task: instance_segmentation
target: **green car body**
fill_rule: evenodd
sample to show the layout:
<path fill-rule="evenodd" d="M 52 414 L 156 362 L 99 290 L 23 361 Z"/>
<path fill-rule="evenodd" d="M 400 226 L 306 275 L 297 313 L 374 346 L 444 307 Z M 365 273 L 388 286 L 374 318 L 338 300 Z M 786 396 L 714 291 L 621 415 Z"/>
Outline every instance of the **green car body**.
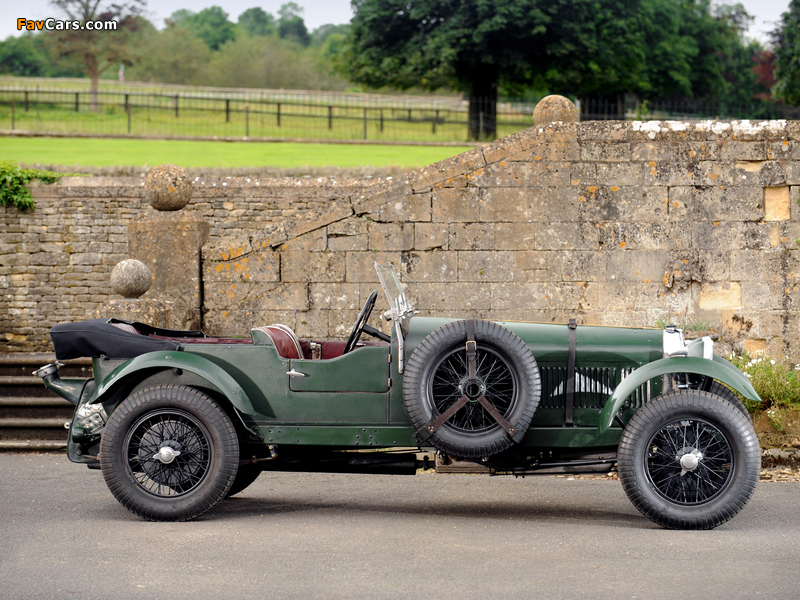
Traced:
<path fill-rule="evenodd" d="M 231 423 L 239 448 L 234 477 L 255 479 L 259 471 L 273 469 L 372 472 L 416 472 L 420 452 L 437 451 L 442 460 L 461 457 L 436 437 L 437 425 L 414 418 L 414 394 L 407 381 L 425 353 L 442 332 L 454 332 L 465 321 L 417 316 L 397 303 L 384 284 L 392 308 L 386 316 L 395 320 L 390 341 L 352 347 L 352 351 L 328 358 L 282 357 L 271 336 L 254 328 L 251 341 L 181 339 L 179 349 L 146 352 L 130 358 L 93 357 L 93 380 L 60 380 L 52 366 L 40 370 L 47 386 L 77 405 L 67 441 L 69 460 L 95 467 L 102 462 L 104 427 L 128 398 L 156 397 L 154 390 L 191 390 L 208 398 Z M 750 433 L 739 410 L 732 414 L 728 407 L 738 402 L 731 390 L 750 401 L 760 400 L 748 379 L 729 362 L 709 352 L 712 343 L 707 339 L 686 345 L 679 330 L 564 325 L 515 322 L 478 325 L 477 348 L 486 346 L 484 331 L 499 331 L 535 357 L 530 375 L 509 367 L 516 391 L 535 375 L 538 396 L 518 434 L 515 423 L 506 423 L 509 431 L 498 452 L 479 457 L 496 442 L 475 449 L 469 459 L 489 467 L 491 473 L 586 472 L 609 471 L 619 459 L 618 452 L 636 443 L 623 437 L 635 415 L 657 397 L 677 398 L 677 420 L 686 412 L 692 423 L 710 427 L 711 439 L 728 439 L 727 460 L 718 481 L 730 488 L 750 486 L 751 493 L 753 441 L 748 438 L 741 458 L 728 460 L 739 452 L 734 437 Z M 631 476 L 641 498 L 631 500 L 649 517 L 667 527 L 711 528 L 728 519 L 715 514 L 697 524 L 691 515 L 707 513 L 718 499 L 713 495 L 679 506 L 687 514 L 654 519 L 643 505 L 671 501 L 657 490 L 653 501 L 645 488 L 661 485 L 645 471 L 646 486 L 631 466 Z M 681 478 L 698 476 L 707 456 L 697 443 L 677 456 Z M 646 452 L 675 427 L 668 419 L 656 425 L 632 462 L 650 464 Z M 170 506 L 196 492 L 152 493 L 154 505 Z M 172 454 L 180 455 L 179 445 L 173 444 L 159 456 L 158 468 L 173 468 Z M 128 501 L 121 502 L 145 518 L 170 519 L 169 512 L 138 512 Z M 401 455 L 404 467 L 386 459 L 393 449 L 413 449 Z M 506 349 L 480 354 L 503 366 Z M 474 373 L 467 375 L 469 340 L 462 380 L 483 383 Z M 176 513 L 175 519 L 195 518 L 197 510 Z M 478 391 L 468 399 L 466 408 L 476 411 Z M 744 483 L 737 484 L 735 469 L 745 467 Z M 111 463 L 102 467 L 110 485 Z M 183 415 L 180 402 L 176 399 L 173 412 Z M 473 434 L 455 427 L 466 440 Z M 458 347 L 447 356 L 461 357 Z M 725 414 L 715 421 L 718 408 Z M 232 492 L 229 480 L 224 495 Z"/>

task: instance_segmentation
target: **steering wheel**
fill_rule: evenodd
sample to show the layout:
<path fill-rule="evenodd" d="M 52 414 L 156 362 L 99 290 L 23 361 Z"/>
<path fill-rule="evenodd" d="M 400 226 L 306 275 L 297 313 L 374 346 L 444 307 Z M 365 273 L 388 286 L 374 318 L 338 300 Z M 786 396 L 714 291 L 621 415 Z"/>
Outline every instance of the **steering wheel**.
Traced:
<path fill-rule="evenodd" d="M 343 354 L 349 353 L 354 349 L 362 334 L 366 333 L 387 342 L 391 340 L 389 336 L 370 326 L 367 323 L 375 304 L 377 296 L 377 291 L 373 290 L 362 308 L 345 346 Z"/>

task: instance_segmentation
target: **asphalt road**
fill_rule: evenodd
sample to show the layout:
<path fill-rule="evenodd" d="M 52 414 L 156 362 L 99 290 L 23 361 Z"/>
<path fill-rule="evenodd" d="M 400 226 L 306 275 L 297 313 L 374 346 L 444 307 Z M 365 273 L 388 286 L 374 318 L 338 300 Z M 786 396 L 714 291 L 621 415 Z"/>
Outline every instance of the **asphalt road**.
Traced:
<path fill-rule="evenodd" d="M 116 598 L 120 599 L 287 598 L 456 598 L 637 598 L 642 599 L 795 598 L 800 588 L 800 483 L 761 483 L 749 505 L 735 519 L 711 532 L 665 531 L 653 525 L 632 507 L 617 481 L 575 480 L 545 476 L 524 478 L 423 474 L 414 477 L 357 475 L 263 474 L 255 484 L 193 523 L 148 523 L 130 514 L 115 501 L 105 487 L 101 474 L 52 455 L 0 455 L 0 598 Z"/>

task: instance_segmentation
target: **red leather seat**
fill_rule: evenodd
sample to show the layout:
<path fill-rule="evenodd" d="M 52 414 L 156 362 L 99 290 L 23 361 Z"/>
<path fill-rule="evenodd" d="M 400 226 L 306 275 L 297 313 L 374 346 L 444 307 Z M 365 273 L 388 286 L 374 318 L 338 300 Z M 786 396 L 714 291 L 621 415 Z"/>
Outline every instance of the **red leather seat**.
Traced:
<path fill-rule="evenodd" d="M 267 334 L 270 338 L 275 346 L 280 357 L 286 359 L 303 359 L 303 353 L 299 340 L 291 328 L 281 324 L 274 324 L 266 326 L 253 328 Z"/>

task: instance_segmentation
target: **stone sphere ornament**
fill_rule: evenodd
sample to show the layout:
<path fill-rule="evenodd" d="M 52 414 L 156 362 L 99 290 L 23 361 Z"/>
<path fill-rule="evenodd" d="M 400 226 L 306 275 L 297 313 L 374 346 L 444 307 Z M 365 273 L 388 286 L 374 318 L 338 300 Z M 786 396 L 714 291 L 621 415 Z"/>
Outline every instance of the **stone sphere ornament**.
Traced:
<path fill-rule="evenodd" d="M 546 124 L 554 122 L 566 122 L 570 123 L 579 121 L 579 114 L 574 103 L 564 96 L 556 95 L 551 95 L 542 99 L 536 106 L 534 110 L 534 125 Z"/>
<path fill-rule="evenodd" d="M 128 259 L 120 262 L 113 268 L 111 275 L 111 284 L 114 292 L 126 298 L 138 298 L 149 290 L 152 282 L 152 274 L 147 265 L 140 261 L 135 259 Z"/>
<path fill-rule="evenodd" d="M 154 168 L 148 172 L 145 181 L 146 198 L 154 209 L 161 211 L 174 211 L 182 209 L 190 201 L 192 194 L 192 187 L 190 179 L 185 169 L 177 165 L 165 164 Z"/>

